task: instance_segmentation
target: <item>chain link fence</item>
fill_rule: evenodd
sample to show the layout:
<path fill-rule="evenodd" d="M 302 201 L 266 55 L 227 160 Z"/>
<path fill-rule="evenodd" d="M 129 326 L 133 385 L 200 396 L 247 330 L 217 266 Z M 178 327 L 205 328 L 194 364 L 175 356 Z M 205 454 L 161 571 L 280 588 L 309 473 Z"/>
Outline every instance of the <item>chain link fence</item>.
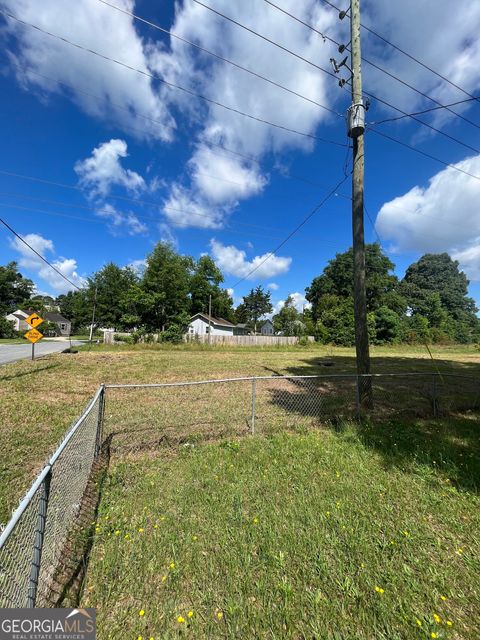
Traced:
<path fill-rule="evenodd" d="M 64 555 L 73 547 L 72 536 L 76 534 L 76 522 L 80 518 L 82 504 L 94 461 L 99 452 L 102 435 L 104 388 L 100 387 L 82 415 L 75 423 L 37 478 L 2 533 L 0 539 L 0 607 L 29 607 L 49 605 L 52 591 L 63 588 L 58 573 L 63 564 Z"/>
<path fill-rule="evenodd" d="M 166 384 L 109 385 L 101 387 L 33 484 L 0 537 L 0 607 L 47 606 L 58 602 L 68 574 L 64 567 L 76 554 L 76 537 L 89 536 L 85 505 L 103 441 L 109 441 L 109 451 L 118 456 L 147 455 L 165 447 L 192 446 L 198 441 L 239 437 L 248 433 L 270 434 L 284 430 L 296 430 L 366 418 L 377 420 L 400 418 L 435 418 L 452 413 L 480 410 L 480 384 L 475 378 L 444 374 L 422 373 L 418 374 L 333 375 L 252 377 Z"/>

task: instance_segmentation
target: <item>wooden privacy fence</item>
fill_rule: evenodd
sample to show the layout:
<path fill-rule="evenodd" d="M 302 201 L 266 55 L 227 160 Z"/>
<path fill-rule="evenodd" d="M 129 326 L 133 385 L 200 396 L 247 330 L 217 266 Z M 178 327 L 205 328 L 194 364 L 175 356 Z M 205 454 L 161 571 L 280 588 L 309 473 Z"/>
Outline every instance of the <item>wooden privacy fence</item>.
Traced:
<path fill-rule="evenodd" d="M 298 343 L 299 339 L 298 337 L 252 335 L 236 336 L 230 336 L 212 335 L 210 338 L 210 344 L 214 345 L 237 346 L 268 346 L 293 345 Z M 202 335 L 192 336 L 187 334 L 184 338 L 186 342 L 197 342 L 203 344 L 209 344 L 209 335 Z M 308 335 L 307 340 L 314 343 L 314 337 Z"/>

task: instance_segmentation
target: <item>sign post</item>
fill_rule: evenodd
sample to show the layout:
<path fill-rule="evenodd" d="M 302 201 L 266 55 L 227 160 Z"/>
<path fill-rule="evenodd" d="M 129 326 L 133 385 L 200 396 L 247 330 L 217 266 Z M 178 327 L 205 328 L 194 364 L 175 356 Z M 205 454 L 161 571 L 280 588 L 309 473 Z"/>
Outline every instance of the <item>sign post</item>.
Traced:
<path fill-rule="evenodd" d="M 32 362 L 35 358 L 35 343 L 43 338 L 43 334 L 35 328 L 38 326 L 44 321 L 37 313 L 33 313 L 25 319 L 25 322 L 32 327 L 26 334 L 25 332 L 25 336 L 32 344 Z"/>

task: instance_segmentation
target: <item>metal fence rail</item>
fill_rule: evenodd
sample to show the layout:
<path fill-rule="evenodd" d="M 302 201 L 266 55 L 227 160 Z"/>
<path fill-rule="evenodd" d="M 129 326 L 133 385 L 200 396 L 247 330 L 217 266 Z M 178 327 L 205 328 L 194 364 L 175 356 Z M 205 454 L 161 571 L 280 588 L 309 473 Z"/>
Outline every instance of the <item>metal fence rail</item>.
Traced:
<path fill-rule="evenodd" d="M 29 607 L 40 606 L 47 601 L 49 591 L 54 585 L 55 573 L 60 564 L 69 536 L 79 512 L 81 503 L 90 475 L 94 459 L 98 454 L 101 437 L 104 387 L 100 387 L 82 415 L 73 425 L 58 448 L 49 460 L 20 504 L 0 536 L 0 607 Z"/>
<path fill-rule="evenodd" d="M 74 553 L 74 539 L 81 527 L 82 503 L 101 449 L 103 438 L 109 438 L 113 454 L 128 455 L 154 451 L 160 446 L 193 444 L 197 441 L 255 433 L 268 434 L 287 429 L 293 430 L 357 419 L 368 416 L 380 420 L 396 418 L 434 418 L 451 413 L 480 410 L 480 383 L 472 377 L 434 373 L 412 374 L 373 374 L 365 377 L 350 374 L 248 377 L 156 384 L 105 385 L 101 387 L 39 475 L 0 536 L 0 608 L 49 605 L 48 593 L 62 588 L 62 557 Z M 372 403 L 367 407 L 362 401 L 366 389 L 371 389 Z"/>

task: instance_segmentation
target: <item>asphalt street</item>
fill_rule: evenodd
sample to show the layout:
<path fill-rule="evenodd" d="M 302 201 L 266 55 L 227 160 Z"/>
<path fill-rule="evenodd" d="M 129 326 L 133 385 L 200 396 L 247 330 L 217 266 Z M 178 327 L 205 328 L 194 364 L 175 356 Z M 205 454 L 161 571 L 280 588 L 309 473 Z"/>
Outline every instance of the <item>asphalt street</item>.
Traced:
<path fill-rule="evenodd" d="M 31 344 L 11 344 L 13 345 L 0 344 L 0 365 L 31 358 Z M 35 356 L 38 357 L 54 353 L 58 353 L 64 350 L 70 346 L 69 341 L 43 341 L 35 344 Z M 77 346 L 82 344 L 82 341 L 72 341 L 72 346 Z"/>

